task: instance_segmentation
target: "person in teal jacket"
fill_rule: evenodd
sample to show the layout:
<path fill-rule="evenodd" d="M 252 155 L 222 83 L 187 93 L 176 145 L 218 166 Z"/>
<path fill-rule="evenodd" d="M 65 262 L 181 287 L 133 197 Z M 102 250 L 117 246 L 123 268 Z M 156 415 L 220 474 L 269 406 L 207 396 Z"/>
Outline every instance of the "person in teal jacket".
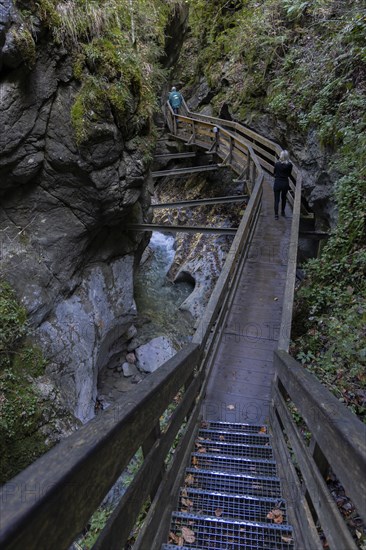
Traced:
<path fill-rule="evenodd" d="M 170 93 L 169 92 L 168 100 L 175 114 L 178 114 L 179 108 L 180 108 L 182 104 L 183 98 L 182 94 L 180 92 L 175 89 L 177 88 L 173 86 Z"/>

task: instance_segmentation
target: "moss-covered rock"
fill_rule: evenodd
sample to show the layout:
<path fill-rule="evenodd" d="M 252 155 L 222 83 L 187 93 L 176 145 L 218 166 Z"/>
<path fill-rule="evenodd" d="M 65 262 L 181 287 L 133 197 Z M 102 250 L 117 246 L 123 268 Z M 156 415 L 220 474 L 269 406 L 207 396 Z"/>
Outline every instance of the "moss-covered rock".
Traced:
<path fill-rule="evenodd" d="M 71 417 L 58 403 L 55 395 L 50 391 L 46 394 L 40 390 L 40 381 L 44 375 L 45 363 L 41 350 L 31 342 L 30 338 L 24 338 L 27 332 L 26 313 L 23 307 L 19 305 L 14 292 L 6 282 L 0 281 L 0 457 L 0 483 L 3 483 L 17 474 L 52 446 L 59 438 L 68 423 L 69 430 L 73 424 Z M 61 424 L 65 422 L 60 431 Z"/>

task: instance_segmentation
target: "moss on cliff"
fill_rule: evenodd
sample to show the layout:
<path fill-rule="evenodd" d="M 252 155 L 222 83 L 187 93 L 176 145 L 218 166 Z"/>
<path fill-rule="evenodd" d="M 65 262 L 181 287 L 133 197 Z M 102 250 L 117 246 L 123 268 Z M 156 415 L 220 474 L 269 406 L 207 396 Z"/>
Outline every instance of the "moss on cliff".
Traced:
<path fill-rule="evenodd" d="M 41 0 L 36 3 L 31 0 L 28 4 L 28 8 L 41 19 L 44 26 L 48 27 L 56 44 L 70 48 L 74 51 L 74 76 L 79 82 L 80 86 L 72 112 L 72 119 L 78 144 L 87 140 L 96 124 L 110 120 L 117 125 L 128 140 L 138 133 L 149 134 L 151 123 L 151 117 L 157 108 L 157 94 L 164 76 L 158 62 L 161 56 L 164 43 L 164 30 L 175 4 L 161 0 L 136 0 L 132 3 L 127 0 L 106 0 L 102 2 L 86 2 L 79 0 L 72 2 L 58 2 L 54 0 Z"/>
<path fill-rule="evenodd" d="M 1 454 L 0 484 L 18 473 L 44 452 L 48 447 L 45 442 L 45 438 L 40 429 L 44 407 L 44 403 L 34 385 L 34 379 L 43 373 L 45 364 L 40 350 L 24 339 L 27 330 L 26 325 L 26 312 L 18 303 L 12 289 L 4 282 L 0 282 L 0 428 Z"/>
<path fill-rule="evenodd" d="M 36 48 L 35 43 L 30 30 L 26 25 L 22 24 L 17 28 L 13 30 L 14 40 L 20 55 L 24 63 L 28 69 L 32 69 L 35 64 L 36 60 Z"/>

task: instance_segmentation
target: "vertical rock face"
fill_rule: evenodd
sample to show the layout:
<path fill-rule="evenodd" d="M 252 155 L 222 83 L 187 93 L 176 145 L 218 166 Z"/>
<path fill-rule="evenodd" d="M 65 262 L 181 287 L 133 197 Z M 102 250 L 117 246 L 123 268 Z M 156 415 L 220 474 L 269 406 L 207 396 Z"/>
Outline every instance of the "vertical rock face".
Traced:
<path fill-rule="evenodd" d="M 13 284 L 29 313 L 29 321 L 49 360 L 49 370 L 75 415 L 84 422 L 93 415 L 98 370 L 118 351 L 135 312 L 133 298 L 133 273 L 134 255 L 143 244 L 140 238 L 124 231 L 126 221 L 141 221 L 149 203 L 149 194 L 145 185 L 146 171 L 141 154 L 131 141 L 126 143 L 112 116 L 96 126 L 87 144 L 77 147 L 69 114 L 78 88 L 73 76 L 70 55 L 61 48 L 56 49 L 40 38 L 31 70 L 25 61 L 14 32 L 17 16 L 7 0 L 0 1 L 0 276 Z"/>

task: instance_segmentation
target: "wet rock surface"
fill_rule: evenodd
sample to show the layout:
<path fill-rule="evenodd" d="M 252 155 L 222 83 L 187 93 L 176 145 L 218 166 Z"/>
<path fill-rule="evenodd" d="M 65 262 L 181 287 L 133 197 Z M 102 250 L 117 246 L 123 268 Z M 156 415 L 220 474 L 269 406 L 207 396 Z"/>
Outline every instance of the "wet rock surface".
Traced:
<path fill-rule="evenodd" d="M 194 284 L 193 292 L 188 296 L 180 306 L 180 310 L 188 312 L 194 319 L 198 319 L 202 314 L 221 271 L 232 242 L 232 237 L 216 235 L 176 233 L 176 254 L 168 275 L 173 282 L 186 281 Z M 154 202 L 164 202 L 242 194 L 243 190 L 241 185 L 234 182 L 236 175 L 230 169 L 221 168 L 214 172 L 203 173 L 199 176 L 195 175 L 182 179 L 166 178 L 157 184 Z M 182 209 L 156 210 L 154 221 L 161 223 L 180 225 L 198 225 L 216 227 L 237 227 L 245 208 L 245 204 L 232 203 L 226 205 L 206 206 Z M 207 164 L 207 158 L 197 159 L 193 162 Z"/>

